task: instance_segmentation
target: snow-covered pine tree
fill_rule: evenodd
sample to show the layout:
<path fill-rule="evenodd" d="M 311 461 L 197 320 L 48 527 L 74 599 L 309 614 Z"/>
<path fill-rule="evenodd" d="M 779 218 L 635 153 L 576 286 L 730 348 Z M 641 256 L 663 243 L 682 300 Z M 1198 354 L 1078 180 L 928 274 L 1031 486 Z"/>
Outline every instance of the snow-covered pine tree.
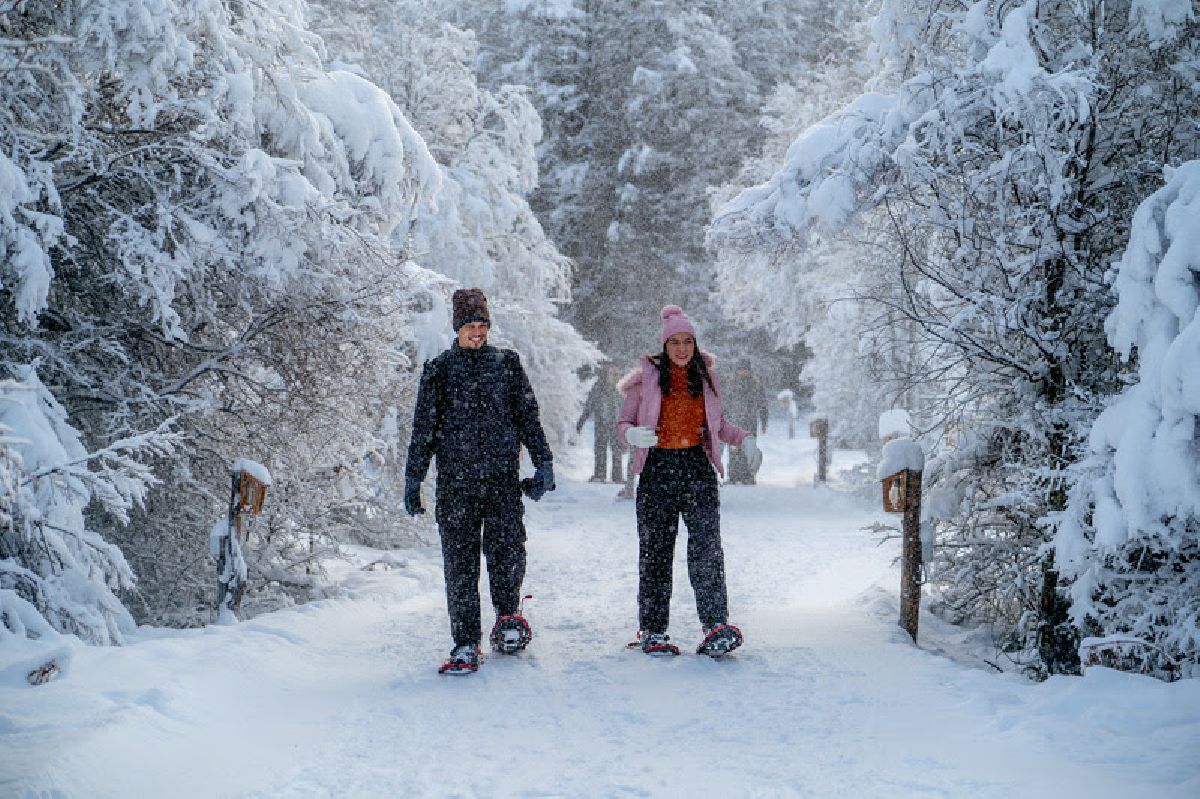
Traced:
<path fill-rule="evenodd" d="M 581 250 L 577 240 L 591 211 L 583 201 L 584 179 L 588 172 L 591 143 L 583 129 L 591 108 L 586 89 L 590 40 L 590 18 L 601 6 L 593 0 L 522 0 L 514 3 L 456 2 L 447 4 L 442 13 L 459 28 L 473 30 L 479 43 L 475 69 L 481 84 L 495 92 L 505 85 L 527 86 L 528 96 L 541 118 L 542 137 L 537 147 L 538 182 L 529 196 L 530 204 L 549 237 L 560 251 L 574 258 Z"/>
<path fill-rule="evenodd" d="M 365 2 L 326 4 L 318 26 L 343 60 L 357 59 L 357 67 L 391 94 L 427 142 L 442 168 L 443 188 L 435 203 L 418 204 L 410 237 L 413 256 L 424 267 L 460 285 L 481 287 L 488 297 L 494 323 L 492 342 L 515 348 L 522 356 L 539 399 L 544 424 L 551 437 L 563 441 L 583 399 L 576 374 L 580 367 L 596 361 L 600 355 L 557 315 L 571 297 L 571 263 L 548 239 L 526 199 L 537 185 L 538 166 L 535 149 L 541 134 L 540 118 L 522 89 L 507 84 L 490 90 L 480 85 L 472 68 L 478 57 L 475 35 L 445 21 L 453 9 L 430 2 L 396 3 Z M 449 344 L 448 318 L 442 316 L 440 336 Z M 430 357 L 437 351 L 423 351 L 419 357 Z"/>
<path fill-rule="evenodd" d="M 1075 669 L 1074 638 L 1057 585 L 1047 515 L 1065 507 L 1066 476 L 1087 422 L 1116 379 L 1100 326 L 1110 304 L 1101 288 L 1107 262 L 1116 255 L 1148 172 L 1195 150 L 1196 82 L 1187 77 L 1195 48 L 1195 19 L 1187 4 L 1166 0 L 1160 3 L 1072 2 L 974 5 L 884 3 L 875 25 L 885 65 L 875 89 L 797 139 L 779 173 L 726 206 L 714 223 L 713 237 L 724 246 L 750 250 L 787 244 L 803 255 L 811 230 L 839 236 L 853 224 L 873 242 L 872 268 L 888 271 L 871 325 L 885 321 L 916 334 L 913 344 L 924 368 L 901 376 L 918 384 L 929 401 L 918 411 L 963 431 L 955 447 L 945 447 L 926 470 L 927 500 L 945 545 L 931 575 L 943 608 L 957 619 L 993 623 L 1005 648 L 1041 672 Z"/>
<path fill-rule="evenodd" d="M 1053 542 L 1059 568 L 1070 586 L 1072 620 L 1087 635 L 1130 635 L 1160 647 L 1191 676 L 1200 675 L 1200 452 L 1196 432 L 1200 417 L 1200 244 L 1196 222 L 1200 217 L 1200 160 L 1191 160 L 1168 172 L 1167 184 L 1145 200 L 1134 214 L 1129 244 L 1115 270 L 1114 289 L 1118 301 L 1106 323 L 1110 345 L 1137 370 L 1136 381 L 1107 406 L 1091 428 L 1089 456 L 1076 466 L 1075 486 Z"/>
<path fill-rule="evenodd" d="M 39 379 L 33 367 L 16 368 L 14 378 L 0 381 L 0 520 L 0 593 L 10 592 L 36 610 L 57 631 L 74 635 L 87 642 L 101 644 L 120 643 L 135 623 L 115 592 L 133 586 L 134 575 L 119 549 L 89 527 L 85 511 L 94 500 L 115 515 L 125 518 L 155 480 L 144 459 L 173 453 L 172 435 L 156 433 L 118 441 L 99 452 L 87 452 L 65 411 Z M 0 626 L 17 633 L 31 628 L 19 605 L 0 599 Z"/>
<path fill-rule="evenodd" d="M 590 109 L 583 136 L 594 143 L 584 184 L 585 203 L 591 210 L 581 242 L 574 317 L 585 334 L 595 338 L 606 352 L 629 357 L 658 346 L 653 334 L 658 311 L 668 301 L 682 305 L 699 321 L 710 320 L 704 334 L 709 348 L 719 315 L 710 307 L 711 267 L 703 243 L 708 188 L 725 180 L 737 168 L 736 151 L 757 136 L 753 112 L 758 106 L 758 87 L 734 46 L 711 15 L 686 3 L 646 2 L 600 10 L 591 19 L 587 93 Z"/>
<path fill-rule="evenodd" d="M 271 507 L 259 585 L 307 594 L 314 585 L 305 568 L 313 540 L 344 540 L 363 509 L 386 507 L 386 491 L 365 467 L 388 448 L 390 398 L 404 399 L 403 350 L 418 336 L 412 321 L 427 308 L 436 277 L 409 265 L 391 245 L 392 233 L 410 227 L 414 205 L 437 189 L 440 173 L 421 139 L 382 92 L 358 76 L 325 68 L 318 40 L 304 29 L 302 3 L 283 0 L 254 4 L 145 0 L 101 3 L 25 3 L 2 17 L 6 69 L 0 137 L 7 145 L 5 167 L 21 190 L 0 200 L 18 225 L 4 228 L 5 245 L 22 256 L 6 260 L 0 345 L 7 363 L 32 362 L 92 449 L 174 418 L 192 442 L 186 452 L 157 466 L 162 483 L 126 526 L 97 512 L 90 526 L 121 547 L 140 580 L 138 615 L 155 620 L 201 621 L 212 602 L 206 531 L 225 506 L 229 462 L 244 455 L 269 464 L 277 479 L 276 496 L 303 500 Z M 311 477 L 330 464 L 344 466 L 351 482 L 333 486 Z"/>
<path fill-rule="evenodd" d="M 782 64 L 807 47 L 797 0 L 764 0 L 747 4 L 727 2 L 685 3 L 658 1 L 617 4 L 574 0 L 526 0 L 506 4 L 466 3 L 453 17 L 480 34 L 481 81 L 495 90 L 501 82 L 519 82 L 531 87 L 531 98 L 543 118 L 545 138 L 538 151 L 543 177 L 531 203 L 554 242 L 577 263 L 572 319 L 610 355 L 625 359 L 655 345 L 648 324 L 665 301 L 681 302 L 699 319 L 708 319 L 706 346 L 714 346 L 714 333 L 723 333 L 718 314 L 710 309 L 711 257 L 703 248 L 699 234 L 709 187 L 727 179 L 735 169 L 739 150 L 759 135 L 752 115 L 760 97 L 782 70 Z"/>
<path fill-rule="evenodd" d="M 881 277 L 878 271 L 862 268 L 870 256 L 869 238 L 829 240 L 814 232 L 799 251 L 789 241 L 762 248 L 716 247 L 715 271 L 719 305 L 725 316 L 740 328 L 765 331 L 774 345 L 784 347 L 804 346 L 808 352 L 800 377 L 811 390 L 812 413 L 829 420 L 831 437 L 841 445 L 871 450 L 880 447 L 875 423 L 881 413 L 897 404 L 912 407 L 904 384 L 887 387 L 891 374 L 877 362 L 880 355 L 897 351 L 885 338 L 895 332 L 885 325 L 877 330 L 871 323 L 879 310 L 860 299 Z M 756 32 L 751 18 L 736 16 L 728 21 L 745 50 L 772 52 L 802 42 L 794 58 L 785 61 L 763 60 L 775 69 L 761 79 L 770 93 L 759 117 L 765 133 L 761 149 L 747 153 L 736 177 L 710 194 L 711 208 L 715 213 L 747 187 L 769 180 L 797 136 L 859 94 L 872 69 L 866 54 L 865 8 L 815 2 L 791 2 L 788 14 L 775 3 L 759 3 L 761 13 L 781 26 L 802 19 L 804 27 L 793 35 L 778 27 Z M 846 330 L 863 331 L 859 336 L 846 336 Z M 747 64 L 753 70 L 760 59 L 750 59 Z"/>

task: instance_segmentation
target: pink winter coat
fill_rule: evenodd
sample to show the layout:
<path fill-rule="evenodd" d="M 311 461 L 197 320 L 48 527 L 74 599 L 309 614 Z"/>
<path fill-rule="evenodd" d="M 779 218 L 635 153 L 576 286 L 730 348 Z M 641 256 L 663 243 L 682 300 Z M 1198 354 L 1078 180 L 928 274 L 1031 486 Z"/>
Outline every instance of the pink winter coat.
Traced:
<path fill-rule="evenodd" d="M 628 444 L 625 434 L 630 427 L 639 426 L 656 429 L 661 410 L 662 396 L 658 381 L 658 370 L 648 357 L 642 357 L 637 368 L 620 380 L 617 386 L 625 398 L 617 420 L 616 431 L 619 440 Z M 725 419 L 718 377 L 711 369 L 715 360 L 711 354 L 701 351 L 714 387 L 704 384 L 703 388 L 706 422 L 702 446 L 720 475 L 724 475 L 718 441 L 739 447 L 750 433 Z M 635 447 L 631 471 L 640 474 L 648 455 L 648 449 Z"/>

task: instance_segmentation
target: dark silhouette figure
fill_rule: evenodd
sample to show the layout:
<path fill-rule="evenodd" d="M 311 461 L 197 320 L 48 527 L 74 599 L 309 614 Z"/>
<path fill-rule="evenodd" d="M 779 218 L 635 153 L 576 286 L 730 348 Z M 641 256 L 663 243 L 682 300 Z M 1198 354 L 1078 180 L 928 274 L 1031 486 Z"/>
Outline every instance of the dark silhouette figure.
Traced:
<path fill-rule="evenodd" d="M 605 363 L 585 402 L 582 412 L 576 424 L 576 433 L 580 432 L 589 417 L 594 421 L 594 470 L 591 482 L 603 482 L 607 479 L 615 483 L 623 483 L 623 457 L 625 449 L 616 436 L 615 423 L 623 399 L 616 386 L 621 374 L 616 364 Z"/>

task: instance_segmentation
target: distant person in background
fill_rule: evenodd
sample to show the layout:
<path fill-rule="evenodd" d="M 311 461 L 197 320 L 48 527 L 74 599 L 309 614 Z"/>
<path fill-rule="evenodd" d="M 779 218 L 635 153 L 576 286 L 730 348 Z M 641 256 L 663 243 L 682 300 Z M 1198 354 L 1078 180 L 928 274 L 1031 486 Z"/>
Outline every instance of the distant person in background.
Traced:
<path fill-rule="evenodd" d="M 726 386 L 726 415 L 734 424 L 747 430 L 753 435 L 766 432 L 768 423 L 768 404 L 763 386 L 753 374 L 749 362 L 744 360 L 738 364 L 734 375 Z M 739 449 L 731 449 L 729 456 L 728 483 L 753 485 L 756 481 L 757 466 L 749 463 L 744 452 Z"/>
<path fill-rule="evenodd" d="M 799 411 L 794 398 L 794 392 L 790 389 L 783 389 L 778 393 L 777 397 L 788 426 L 788 436 L 789 440 L 795 439 L 795 432 L 796 422 L 799 416 Z"/>
<path fill-rule="evenodd" d="M 620 376 L 619 367 L 614 363 L 606 362 L 589 393 L 575 427 L 578 434 L 590 417 L 594 422 L 594 471 L 590 482 L 604 482 L 608 479 L 615 483 L 624 483 L 622 460 L 625 448 L 617 438 L 615 425 L 622 398 L 616 386 Z M 611 473 L 608 467 L 611 457 Z"/>
<path fill-rule="evenodd" d="M 728 623 L 727 596 L 720 528 L 718 473 L 722 471 L 719 441 L 741 447 L 754 462 L 760 459 L 754 436 L 726 420 L 717 375 L 712 371 L 713 357 L 697 349 L 695 328 L 679 306 L 669 305 L 662 309 L 661 353 L 643 357 L 636 369 L 618 383 L 625 397 L 617 423 L 618 437 L 635 448 L 630 469 L 640 475 L 635 503 L 639 541 L 639 642 L 644 653 L 655 655 L 679 655 L 679 648 L 669 641 L 668 628 L 675 544 L 681 515 L 688 531 L 687 552 L 688 570 L 702 627 L 702 640 L 697 651 L 718 658 L 742 644 L 741 630 Z"/>

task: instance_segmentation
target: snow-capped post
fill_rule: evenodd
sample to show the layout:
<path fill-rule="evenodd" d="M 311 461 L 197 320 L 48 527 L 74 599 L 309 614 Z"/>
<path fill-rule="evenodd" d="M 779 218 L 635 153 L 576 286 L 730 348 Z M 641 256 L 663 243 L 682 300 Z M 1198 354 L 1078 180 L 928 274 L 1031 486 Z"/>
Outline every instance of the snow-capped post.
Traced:
<path fill-rule="evenodd" d="M 815 419 L 810 422 L 809 436 L 818 440 L 818 461 L 817 482 L 827 482 L 828 450 L 828 431 L 829 427 L 827 419 Z"/>
<path fill-rule="evenodd" d="M 924 464 L 924 454 L 919 444 L 906 437 L 896 437 L 884 444 L 877 475 L 882 482 L 884 511 L 903 513 L 900 606 L 900 624 L 910 635 L 915 643 L 917 638 L 921 583 L 920 574 L 922 551 L 920 532 L 921 481 Z"/>
<path fill-rule="evenodd" d="M 249 529 L 243 517 L 260 514 L 264 504 L 267 488 L 272 483 L 269 471 L 262 465 L 247 459 L 236 459 L 231 468 L 231 491 L 227 518 L 214 527 L 212 549 L 217 558 L 218 602 L 218 623 L 233 623 L 237 621 L 247 576 L 247 568 L 242 549 Z"/>
<path fill-rule="evenodd" d="M 796 420 L 798 415 L 798 411 L 794 396 L 794 392 L 790 389 L 784 389 L 778 392 L 777 397 L 786 420 L 789 440 L 794 439 L 795 435 Z"/>

